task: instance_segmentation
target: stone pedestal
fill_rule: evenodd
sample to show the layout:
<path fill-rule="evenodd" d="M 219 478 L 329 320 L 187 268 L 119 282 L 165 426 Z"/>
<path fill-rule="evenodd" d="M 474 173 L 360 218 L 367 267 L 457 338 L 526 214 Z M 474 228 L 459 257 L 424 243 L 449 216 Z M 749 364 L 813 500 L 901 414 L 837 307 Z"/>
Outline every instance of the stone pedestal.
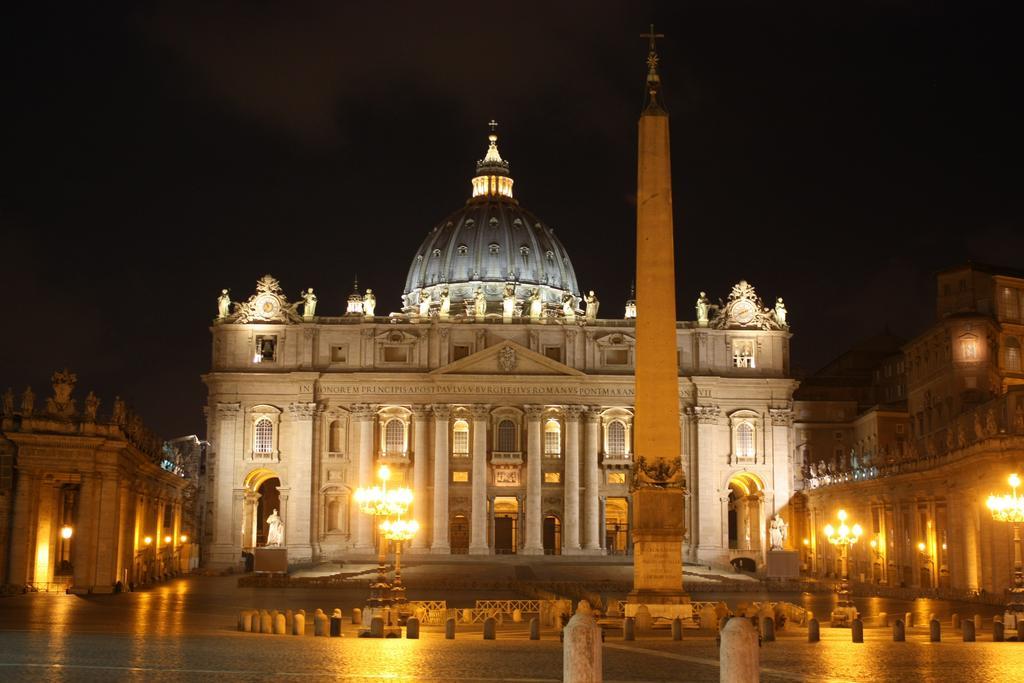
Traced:
<path fill-rule="evenodd" d="M 689 597 L 683 590 L 682 574 L 683 512 L 683 491 L 676 488 L 641 488 L 633 492 L 634 587 L 627 600 L 632 603 L 657 604 L 680 604 L 689 602 Z"/>
<path fill-rule="evenodd" d="M 256 548 L 254 551 L 254 572 L 259 573 L 287 573 L 288 565 L 288 552 L 286 548 Z"/>
<path fill-rule="evenodd" d="M 766 574 L 768 578 L 799 578 L 800 566 L 800 554 L 798 551 L 782 550 L 772 550 L 767 553 L 766 570 Z"/>

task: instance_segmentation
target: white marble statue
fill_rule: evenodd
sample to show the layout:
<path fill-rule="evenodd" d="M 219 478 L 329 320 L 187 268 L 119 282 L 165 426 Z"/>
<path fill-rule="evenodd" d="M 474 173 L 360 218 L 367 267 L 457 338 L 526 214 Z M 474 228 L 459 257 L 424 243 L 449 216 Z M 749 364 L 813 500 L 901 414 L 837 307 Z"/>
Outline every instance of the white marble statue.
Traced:
<path fill-rule="evenodd" d="M 782 297 L 778 297 L 775 307 L 775 314 L 776 320 L 780 326 L 785 327 L 788 325 L 787 320 L 787 311 Z"/>
<path fill-rule="evenodd" d="M 596 321 L 599 307 L 599 301 L 593 290 L 590 290 L 585 297 L 585 301 L 586 305 L 585 310 L 585 315 L 587 322 L 591 322 Z"/>
<path fill-rule="evenodd" d="M 449 288 L 446 285 L 442 290 L 440 296 L 439 313 L 440 319 L 446 319 L 449 317 L 451 304 L 451 300 Z"/>
<path fill-rule="evenodd" d="M 267 519 L 268 529 L 266 547 L 280 547 L 283 542 L 284 523 L 282 519 L 279 515 L 277 509 L 274 509 L 272 513 Z"/>
<path fill-rule="evenodd" d="M 363 313 L 365 317 L 374 317 L 374 313 L 376 302 L 376 298 L 372 290 L 368 288 L 363 297 Z"/>
<path fill-rule="evenodd" d="M 420 318 L 428 318 L 430 313 L 431 296 L 425 289 L 420 291 L 420 297 L 418 313 Z"/>
<path fill-rule="evenodd" d="M 229 316 L 231 300 L 227 289 L 222 289 L 222 293 L 218 298 L 218 319 L 223 319 Z"/>
<path fill-rule="evenodd" d="M 778 513 L 771 519 L 769 532 L 770 540 L 770 547 L 772 551 L 783 550 L 785 541 L 788 535 L 788 526 L 780 515 Z"/>
<path fill-rule="evenodd" d="M 514 314 L 515 306 L 515 285 L 511 283 L 505 284 L 502 302 L 502 316 L 504 320 L 510 320 Z"/>
<path fill-rule="evenodd" d="M 701 291 L 695 305 L 696 311 L 696 318 L 699 326 L 707 326 L 709 319 L 708 313 L 709 309 L 709 303 L 705 292 Z"/>
<path fill-rule="evenodd" d="M 529 298 L 529 316 L 531 320 L 536 321 L 540 320 L 543 309 L 543 305 L 539 291 L 539 288 L 534 287 Z"/>
<path fill-rule="evenodd" d="M 474 296 L 474 314 L 476 318 L 483 319 L 486 314 L 487 304 L 485 296 L 482 288 L 478 286 L 476 289 Z"/>
<path fill-rule="evenodd" d="M 575 297 L 569 293 L 563 294 L 562 303 L 562 311 L 564 319 L 568 322 L 575 321 L 576 317 L 575 308 Z"/>
<path fill-rule="evenodd" d="M 303 317 L 308 320 L 314 317 L 318 298 L 314 293 L 313 288 L 308 288 L 306 292 L 301 295 L 304 304 Z"/>

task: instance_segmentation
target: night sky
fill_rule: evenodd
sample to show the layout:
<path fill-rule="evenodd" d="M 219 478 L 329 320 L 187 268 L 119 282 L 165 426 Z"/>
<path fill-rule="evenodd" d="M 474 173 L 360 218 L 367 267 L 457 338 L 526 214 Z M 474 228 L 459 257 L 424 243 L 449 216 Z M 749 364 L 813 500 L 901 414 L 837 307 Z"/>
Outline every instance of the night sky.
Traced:
<path fill-rule="evenodd" d="M 1 32 L 4 55 L 0 264 L 5 291 L 0 353 L 0 390 L 32 383 L 42 403 L 53 370 L 67 366 L 79 374 L 78 398 L 92 387 L 104 400 L 103 415 L 118 392 L 163 436 L 202 433 L 211 322 L 222 286 L 244 300 L 262 274 L 273 273 L 293 300 L 302 287 L 315 287 L 321 315 L 339 315 L 355 274 L 378 294 L 378 313 L 397 310 L 409 263 L 428 230 L 467 199 L 475 161 L 485 153 L 488 119 L 495 118 L 521 203 L 555 228 L 573 260 L 581 289 L 596 289 L 605 317 L 620 316 L 634 268 L 636 120 L 643 100 L 646 44 L 639 36 L 652 20 L 666 36 L 659 49 L 672 130 L 679 316 L 691 320 L 697 291 L 725 299 L 732 284 L 745 277 L 768 302 L 785 296 L 794 332 L 793 361 L 798 371 L 813 371 L 860 338 L 888 329 L 910 337 L 934 317 L 933 271 L 970 259 L 1024 268 L 1021 186 L 1022 63 L 1018 22 L 999 6 L 980 3 L 547 2 L 209 3 L 164 2 L 135 7 L 107 3 L 48 4 L 5 17 Z"/>

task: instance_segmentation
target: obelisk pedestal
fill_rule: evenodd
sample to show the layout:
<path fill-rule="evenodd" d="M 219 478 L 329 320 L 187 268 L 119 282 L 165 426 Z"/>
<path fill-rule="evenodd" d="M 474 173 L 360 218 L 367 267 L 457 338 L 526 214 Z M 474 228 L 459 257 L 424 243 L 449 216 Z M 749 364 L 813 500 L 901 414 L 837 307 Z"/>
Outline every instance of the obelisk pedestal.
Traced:
<path fill-rule="evenodd" d="M 682 565 L 683 511 L 683 491 L 677 488 L 645 488 L 635 490 L 633 494 L 634 589 L 628 596 L 628 601 L 644 604 L 680 604 L 689 602 L 689 598 L 683 591 Z"/>

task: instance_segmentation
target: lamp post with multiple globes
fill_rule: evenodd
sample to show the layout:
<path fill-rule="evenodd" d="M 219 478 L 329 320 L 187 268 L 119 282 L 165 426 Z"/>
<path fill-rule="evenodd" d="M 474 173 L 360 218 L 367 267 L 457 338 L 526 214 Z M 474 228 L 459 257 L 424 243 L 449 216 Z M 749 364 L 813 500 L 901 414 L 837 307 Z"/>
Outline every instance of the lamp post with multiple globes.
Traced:
<path fill-rule="evenodd" d="M 377 477 L 381 482 L 381 486 L 359 487 L 355 493 L 355 499 L 361 511 L 376 518 L 381 517 L 386 519 L 393 516 L 400 518 L 409 508 L 413 499 L 413 492 L 408 488 L 403 487 L 388 489 L 387 483 L 390 478 L 390 470 L 385 464 L 377 470 Z M 388 537 L 382 534 L 378 547 L 378 571 L 376 581 L 370 585 L 370 594 L 365 613 L 366 624 L 376 616 L 380 616 L 388 626 L 390 620 L 390 609 L 392 602 L 391 587 L 387 580 L 386 554 Z M 384 533 L 383 523 L 379 526 Z"/>
<path fill-rule="evenodd" d="M 1022 565 L 1021 538 L 1021 525 L 1024 521 L 1024 496 L 1017 495 L 1017 489 L 1021 483 L 1019 476 L 1015 473 L 1009 476 L 1008 481 L 1012 490 L 1011 494 L 1000 496 L 990 495 L 986 504 L 991 513 L 993 520 L 1010 523 L 1012 527 L 1014 547 L 1014 575 L 1013 586 L 1007 590 L 1008 598 L 1004 623 L 1007 629 L 1016 628 L 1018 621 L 1024 619 L 1024 569 Z"/>
<path fill-rule="evenodd" d="M 399 623 L 403 625 L 409 615 L 408 604 L 401 578 L 401 555 L 403 543 L 413 538 L 418 530 L 418 523 L 414 520 L 405 520 L 400 518 L 393 521 L 388 518 L 380 524 L 380 529 L 384 538 L 394 543 L 395 551 L 395 576 L 391 586 L 391 595 L 392 609 L 397 613 Z"/>
<path fill-rule="evenodd" d="M 829 524 L 824 527 L 824 533 L 829 542 L 839 548 L 841 565 L 841 579 L 837 589 L 837 604 L 831 615 L 831 623 L 833 627 L 851 625 L 857 615 L 857 611 L 851 598 L 849 587 L 848 554 L 849 546 L 856 542 L 862 534 L 862 529 L 858 523 L 851 526 L 846 525 L 847 515 L 846 510 L 840 509 L 838 513 L 839 524 L 838 529 Z"/>

